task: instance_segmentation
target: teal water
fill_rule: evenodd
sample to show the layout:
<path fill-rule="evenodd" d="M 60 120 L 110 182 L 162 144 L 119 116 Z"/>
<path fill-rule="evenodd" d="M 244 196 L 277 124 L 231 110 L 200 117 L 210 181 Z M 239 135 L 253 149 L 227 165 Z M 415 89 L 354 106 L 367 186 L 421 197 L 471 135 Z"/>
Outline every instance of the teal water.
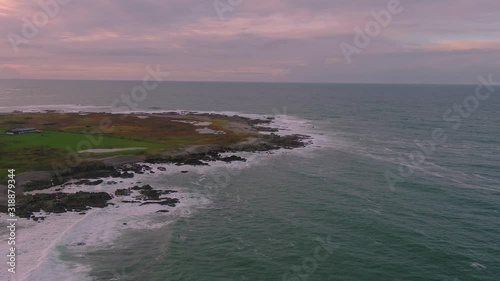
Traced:
<path fill-rule="evenodd" d="M 185 211 L 156 219 L 165 225 L 155 228 L 124 230 L 112 246 L 76 250 L 63 242 L 58 247 L 61 259 L 70 264 L 84 264 L 92 269 L 83 277 L 74 273 L 72 280 L 281 280 L 285 281 L 330 280 L 500 280 L 500 129 L 498 114 L 500 107 L 500 89 L 478 105 L 471 116 L 461 118 L 460 128 L 454 128 L 456 122 L 443 119 L 445 112 L 474 94 L 475 86 L 415 85 L 252 84 L 248 83 L 179 83 L 169 82 L 152 92 L 138 107 L 145 110 L 155 106 L 165 110 L 185 109 L 207 111 L 227 111 L 255 114 L 275 115 L 295 130 L 317 136 L 316 142 L 306 149 L 257 155 L 245 166 L 216 166 L 205 172 L 156 176 L 144 180 L 157 186 L 173 186 L 190 194 L 195 202 Z M 133 87 L 138 82 L 58 81 L 18 81 L 0 81 L 0 110 L 26 109 L 27 101 L 34 108 L 46 108 L 103 110 L 117 97 Z M 446 133 L 446 140 L 427 153 L 424 161 L 409 161 L 409 155 L 423 150 L 416 143 L 429 143 L 436 128 Z M 391 188 L 386 179 L 388 173 L 399 176 L 400 181 Z"/>

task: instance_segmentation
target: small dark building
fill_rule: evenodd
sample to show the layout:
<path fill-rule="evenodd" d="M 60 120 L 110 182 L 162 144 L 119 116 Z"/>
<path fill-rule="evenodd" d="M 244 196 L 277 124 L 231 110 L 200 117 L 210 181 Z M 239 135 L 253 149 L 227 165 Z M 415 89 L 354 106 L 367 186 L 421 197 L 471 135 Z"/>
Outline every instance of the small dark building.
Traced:
<path fill-rule="evenodd" d="M 6 132 L 8 134 L 17 135 L 22 134 L 34 133 L 38 133 L 42 132 L 34 128 L 14 128 L 16 129 L 11 129 Z"/>

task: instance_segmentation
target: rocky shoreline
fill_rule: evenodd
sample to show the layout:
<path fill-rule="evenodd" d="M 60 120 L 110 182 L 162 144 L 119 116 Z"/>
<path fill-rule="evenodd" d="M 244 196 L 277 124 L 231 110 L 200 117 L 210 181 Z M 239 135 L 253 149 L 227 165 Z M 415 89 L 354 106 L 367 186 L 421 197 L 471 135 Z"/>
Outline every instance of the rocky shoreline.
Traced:
<path fill-rule="evenodd" d="M 137 174 L 154 174 L 155 172 L 148 164 L 168 164 L 198 166 L 205 166 L 212 162 L 219 161 L 227 163 L 238 161 L 245 162 L 245 158 L 232 154 L 239 152 L 258 152 L 282 149 L 292 149 L 307 146 L 311 137 L 297 134 L 282 136 L 275 134 L 277 129 L 260 125 L 272 123 L 272 118 L 263 119 L 253 119 L 237 116 L 230 117 L 218 114 L 204 114 L 188 113 L 191 115 L 209 117 L 225 117 L 248 125 L 247 130 L 264 131 L 270 134 L 260 134 L 256 137 L 243 142 L 227 145 L 203 145 L 187 148 L 180 151 L 171 151 L 142 157 L 132 156 L 121 156 L 120 161 L 108 158 L 82 162 L 71 170 L 57 175 L 52 174 L 22 183 L 21 189 L 25 192 L 48 189 L 57 186 L 61 186 L 54 193 L 18 194 L 16 214 L 20 217 L 37 220 L 43 218 L 32 215 L 42 210 L 48 213 L 76 212 L 83 214 L 90 208 L 103 208 L 110 205 L 109 201 L 115 197 L 135 195 L 134 200 L 124 200 L 123 203 L 138 204 L 142 205 L 157 204 L 173 207 L 180 201 L 176 198 L 170 198 L 164 196 L 176 192 L 172 190 L 157 190 L 148 185 L 140 187 L 136 186 L 125 189 L 117 189 L 114 193 L 100 192 L 85 192 L 81 191 L 73 194 L 63 192 L 64 187 L 71 184 L 84 185 L 100 185 L 105 181 L 101 178 L 113 178 L 105 183 L 109 185 L 119 184 L 120 179 L 132 178 Z M 7 212 L 7 207 L 0 204 L 0 212 Z M 163 171 L 167 168 L 158 167 L 158 171 Z M 162 210 L 158 212 L 168 212 L 168 210 Z"/>

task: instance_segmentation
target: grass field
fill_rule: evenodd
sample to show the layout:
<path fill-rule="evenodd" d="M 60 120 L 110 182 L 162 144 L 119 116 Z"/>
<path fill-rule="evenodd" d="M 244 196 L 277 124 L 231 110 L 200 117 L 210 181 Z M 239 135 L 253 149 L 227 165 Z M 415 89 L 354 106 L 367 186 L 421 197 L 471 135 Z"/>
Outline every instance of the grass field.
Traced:
<path fill-rule="evenodd" d="M 99 156 L 142 154 L 152 154 L 162 151 L 172 150 L 195 144 L 228 144 L 235 143 L 247 137 L 248 134 L 233 132 L 224 128 L 230 121 L 223 119 L 212 119 L 183 116 L 150 116 L 146 118 L 132 115 L 121 115 L 102 113 L 96 113 L 83 115 L 76 113 L 18 113 L 12 114 L 0 115 L 0 180 L 4 180 L 8 169 L 16 169 L 18 173 L 37 170 L 50 170 L 51 163 L 64 161 L 71 151 L 80 151 L 90 149 L 110 149 L 143 147 L 145 150 L 136 150 L 98 154 L 84 153 L 80 156 L 84 158 Z M 224 131 L 226 134 L 208 134 L 202 135 L 196 132 L 197 126 L 176 121 L 185 121 L 209 121 L 213 123 L 207 127 L 216 131 Z M 7 135 L 6 130 L 20 127 L 32 127 L 42 131 L 38 133 L 19 135 Z M 103 119 L 106 125 L 103 131 Z"/>
<path fill-rule="evenodd" d="M 120 148 L 141 147 L 145 147 L 149 149 L 160 149 L 164 147 L 163 145 L 145 141 L 135 140 L 110 136 L 104 136 L 94 135 L 90 136 L 90 140 L 84 133 L 77 133 L 53 131 L 43 131 L 42 133 L 19 135 L 8 135 L 3 132 L 0 133 L 0 143 L 2 147 L 2 150 L 17 150 L 32 147 L 46 147 L 56 149 L 66 149 L 68 146 L 75 150 L 80 143 L 89 143 L 93 146 L 87 148 L 95 149 L 102 148 Z M 84 149 L 88 147 L 81 144 Z"/>

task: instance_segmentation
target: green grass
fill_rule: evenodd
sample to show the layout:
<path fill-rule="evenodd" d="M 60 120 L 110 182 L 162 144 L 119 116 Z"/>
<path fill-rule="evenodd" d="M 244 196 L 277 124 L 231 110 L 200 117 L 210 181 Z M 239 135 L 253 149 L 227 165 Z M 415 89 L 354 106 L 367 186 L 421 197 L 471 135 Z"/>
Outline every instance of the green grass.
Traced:
<path fill-rule="evenodd" d="M 82 153 L 80 154 L 83 159 L 121 155 L 133 155 L 150 154 L 162 151 L 178 149 L 193 144 L 203 144 L 207 142 L 207 138 L 212 138 L 216 139 L 219 136 L 192 136 L 176 137 L 146 140 L 124 138 L 113 136 L 104 136 L 90 135 L 90 139 L 85 134 L 81 133 L 50 131 L 46 131 L 37 134 L 9 135 L 5 134 L 6 129 L 0 129 L 0 184 L 6 180 L 7 169 L 16 169 L 18 174 L 24 172 L 30 171 L 51 170 L 51 163 L 60 163 L 66 160 L 71 151 L 78 151 L 90 149 L 104 149 L 144 147 L 144 150 L 135 150 L 114 152 L 96 153 Z"/>
<path fill-rule="evenodd" d="M 101 153 L 80 153 L 80 157 L 84 160 L 92 158 L 119 155 L 151 155 L 159 152 L 179 149 L 187 146 L 208 144 L 223 145 L 235 143 L 244 139 L 249 135 L 229 130 L 224 128 L 230 121 L 223 118 L 218 119 L 175 116 L 168 117 L 158 116 L 150 116 L 145 120 L 141 120 L 133 116 L 127 116 L 123 119 L 118 115 L 99 113 L 82 116 L 78 114 L 40 113 L 14 114 L 0 115 L 0 185 L 6 180 L 7 169 L 16 169 L 17 174 L 28 171 L 47 171 L 52 169 L 52 163 L 63 163 L 71 156 L 71 152 L 92 149 L 113 149 L 143 147 L 147 149 Z M 213 122 L 209 127 L 214 130 L 226 130 L 226 135 L 201 135 L 196 132 L 197 127 L 188 124 L 170 121 L 172 120 L 203 121 Z M 82 132 L 89 131 L 98 132 L 101 120 L 109 119 L 114 128 L 108 135 L 87 135 Z M 5 130 L 18 127 L 31 127 L 43 130 L 40 134 L 7 135 Z"/>
<path fill-rule="evenodd" d="M 215 119 L 211 120 L 207 120 L 208 122 L 212 122 L 212 126 L 216 126 L 215 127 L 220 129 L 221 128 L 222 128 L 228 124 L 229 122 L 228 120 L 220 119 Z"/>
<path fill-rule="evenodd" d="M 76 133 L 52 131 L 44 131 L 43 133 L 37 134 L 11 135 L 0 133 L 0 143 L 2 146 L 1 150 L 6 151 L 17 150 L 36 147 L 47 147 L 55 149 L 65 149 L 68 147 L 76 151 L 90 149 L 102 149 L 121 148 L 144 147 L 148 149 L 162 149 L 166 145 L 145 141 L 106 136 L 91 135 L 87 136 L 81 133 Z"/>
<path fill-rule="evenodd" d="M 165 144 L 139 140 L 134 140 L 123 138 L 108 136 L 102 136 L 102 139 L 96 135 L 90 136 L 91 140 L 84 133 L 76 133 L 52 131 L 45 131 L 39 134 L 9 135 L 4 134 L 6 130 L 0 130 L 0 183 L 6 180 L 7 169 L 16 169 L 18 174 L 26 171 L 47 170 L 51 170 L 51 163 L 64 161 L 71 151 L 77 151 L 89 149 L 101 149 L 124 148 L 144 147 L 146 150 L 139 150 L 108 153 L 82 153 L 83 158 L 88 158 L 98 156 L 139 154 L 158 151 L 169 148 Z"/>

